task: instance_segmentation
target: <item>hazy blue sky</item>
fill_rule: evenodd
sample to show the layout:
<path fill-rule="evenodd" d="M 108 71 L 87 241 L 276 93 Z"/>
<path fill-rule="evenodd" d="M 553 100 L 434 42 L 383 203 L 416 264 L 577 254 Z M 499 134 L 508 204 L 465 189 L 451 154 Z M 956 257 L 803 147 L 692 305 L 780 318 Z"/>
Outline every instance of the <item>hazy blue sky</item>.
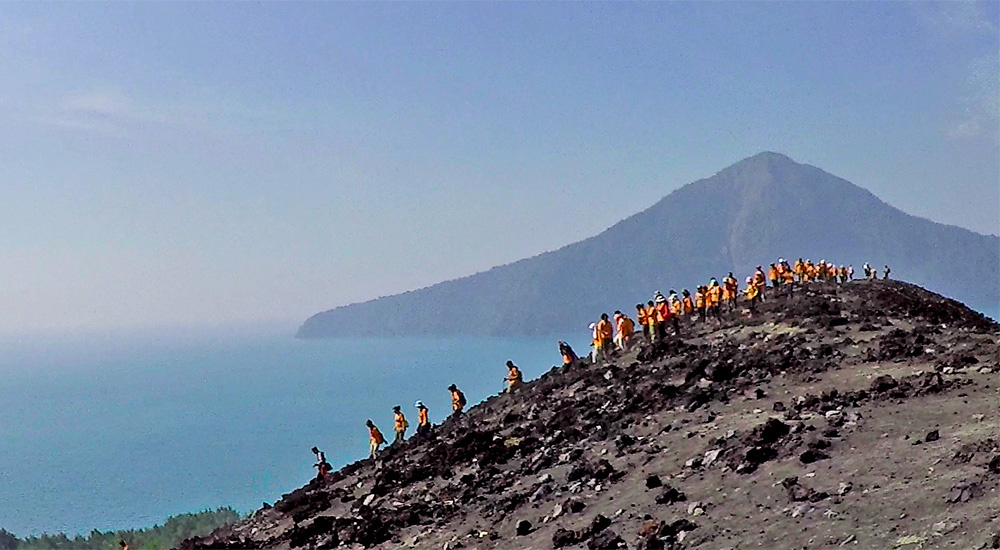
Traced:
<path fill-rule="evenodd" d="M 851 180 L 905 211 L 984 233 L 1000 233 L 998 96 L 1000 3 L 566 3 L 264 3 L 6 3 L 0 13 L 0 332 L 93 329 L 297 319 L 332 306 L 421 286 L 541 252 L 596 233 L 683 185 L 762 150 L 778 151 Z"/>

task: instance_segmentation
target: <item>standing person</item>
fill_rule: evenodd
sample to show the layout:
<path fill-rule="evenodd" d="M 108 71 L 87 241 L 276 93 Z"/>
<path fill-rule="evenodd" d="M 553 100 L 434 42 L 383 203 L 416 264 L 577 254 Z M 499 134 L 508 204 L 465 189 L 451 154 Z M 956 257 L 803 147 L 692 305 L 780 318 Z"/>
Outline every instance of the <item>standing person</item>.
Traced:
<path fill-rule="evenodd" d="M 642 304 L 636 304 L 636 311 L 637 321 L 642 328 L 644 340 L 648 343 L 652 342 L 651 341 L 648 324 L 649 326 L 647 315 L 645 309 Z"/>
<path fill-rule="evenodd" d="M 387 443 L 383 435 L 369 418 L 366 422 L 366 426 L 368 427 L 370 436 L 370 458 L 375 459 L 379 448 L 381 445 Z"/>
<path fill-rule="evenodd" d="M 863 266 L 864 279 L 867 280 L 871 279 L 871 273 L 872 271 L 868 263 L 866 262 Z"/>
<path fill-rule="evenodd" d="M 591 351 L 590 355 L 592 363 L 597 363 L 599 356 L 599 344 L 600 340 L 597 329 L 597 323 L 591 323 L 588 328 L 591 330 L 592 339 L 591 344 Z"/>
<path fill-rule="evenodd" d="M 654 301 L 649 300 L 645 309 L 649 330 L 649 340 L 651 344 L 656 340 L 658 332 L 659 332 L 656 309 Z"/>
<path fill-rule="evenodd" d="M 854 272 L 853 265 L 849 265 L 847 268 L 847 273 L 848 279 L 849 281 L 853 281 Z"/>
<path fill-rule="evenodd" d="M 694 302 L 688 290 L 684 289 L 682 292 L 682 303 L 683 311 L 685 316 L 689 316 L 693 315 L 695 309 Z"/>
<path fill-rule="evenodd" d="M 888 265 L 885 265 L 884 270 L 884 274 L 883 279 L 888 281 L 891 270 Z"/>
<path fill-rule="evenodd" d="M 793 272 L 795 276 L 797 281 L 800 283 L 804 282 L 805 272 L 805 264 L 801 257 L 793 264 Z"/>
<path fill-rule="evenodd" d="M 414 404 L 418 411 L 418 419 L 417 436 L 422 437 L 426 436 L 430 430 L 429 416 L 427 407 L 419 400 Z"/>
<path fill-rule="evenodd" d="M 790 298 L 793 294 L 793 287 L 795 283 L 795 275 L 792 269 L 788 264 L 786 260 L 785 262 L 779 264 L 779 266 L 783 280 L 782 284 L 787 289 L 787 293 Z"/>
<path fill-rule="evenodd" d="M 706 291 L 706 302 L 709 315 L 714 317 L 721 325 L 721 314 L 720 314 L 722 295 L 722 290 L 717 280 L 713 277 L 711 279 Z"/>
<path fill-rule="evenodd" d="M 771 263 L 767 275 L 771 285 L 772 289 L 772 293 L 777 296 L 779 288 L 780 281 L 779 276 L 779 272 L 775 263 Z"/>
<path fill-rule="evenodd" d="M 448 388 L 451 393 L 453 411 L 452 415 L 457 415 L 461 413 L 466 403 L 466 399 L 463 393 L 457 388 L 455 384 L 451 384 Z"/>
<path fill-rule="evenodd" d="M 761 267 L 762 266 L 757 266 L 754 273 L 753 277 L 753 281 L 754 285 L 758 287 L 758 300 L 765 301 L 764 289 L 766 288 L 766 276 Z"/>
<path fill-rule="evenodd" d="M 401 411 L 401 407 L 398 405 L 393 407 L 394 419 L 394 425 L 395 437 L 393 445 L 401 444 L 405 438 L 405 432 L 408 427 L 408 423 Z"/>
<path fill-rule="evenodd" d="M 596 328 L 598 340 L 598 355 L 604 358 L 605 360 L 610 359 L 613 336 L 613 328 L 607 313 L 603 313 L 598 323 Z"/>
<path fill-rule="evenodd" d="M 316 479 L 319 480 L 325 479 L 332 470 L 332 466 L 325 460 L 325 454 L 316 447 L 313 447 L 311 450 L 316 457 L 317 462 L 313 465 L 318 471 Z"/>
<path fill-rule="evenodd" d="M 758 286 L 753 282 L 752 277 L 748 276 L 746 280 L 747 287 L 745 291 L 747 300 L 751 314 L 751 315 L 756 312 L 756 303 L 759 298 L 760 290 Z"/>
<path fill-rule="evenodd" d="M 506 393 L 511 393 L 522 384 L 523 380 L 522 374 L 518 368 L 513 362 L 508 360 L 506 363 L 508 369 L 508 373 L 505 380 L 507 384 Z"/>
<path fill-rule="evenodd" d="M 723 280 L 723 285 L 722 289 L 724 302 L 727 304 L 729 310 L 732 311 L 736 309 L 736 302 L 738 291 L 738 282 L 731 271 Z"/>
<path fill-rule="evenodd" d="M 635 330 L 635 323 L 628 316 L 623 314 L 618 327 L 621 343 L 621 348 L 623 351 L 629 348 L 632 343 Z"/>
<path fill-rule="evenodd" d="M 671 289 L 669 292 L 669 295 L 667 299 L 673 319 L 678 319 L 683 316 L 683 305 L 675 290 Z"/>
<path fill-rule="evenodd" d="M 563 341 L 558 341 L 560 355 L 562 356 L 564 366 L 568 366 L 575 365 L 578 361 L 578 357 L 570 345 Z"/>
<path fill-rule="evenodd" d="M 706 298 L 703 286 L 697 286 L 694 298 L 694 305 L 702 322 L 707 321 L 706 308 Z"/>
<path fill-rule="evenodd" d="M 666 299 L 661 293 L 657 292 L 655 300 L 656 319 L 657 321 L 658 331 L 657 335 L 658 339 L 663 340 L 666 338 L 667 330 L 667 324 L 673 320 L 674 322 L 669 306 Z M 676 323 L 675 325 L 675 333 L 676 331 Z"/>

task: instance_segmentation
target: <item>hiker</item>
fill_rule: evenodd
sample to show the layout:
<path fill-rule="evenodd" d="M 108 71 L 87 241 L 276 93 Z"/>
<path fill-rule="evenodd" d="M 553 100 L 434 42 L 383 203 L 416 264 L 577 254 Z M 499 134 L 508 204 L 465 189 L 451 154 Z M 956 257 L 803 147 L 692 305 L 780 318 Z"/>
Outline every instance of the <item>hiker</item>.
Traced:
<path fill-rule="evenodd" d="M 608 314 L 602 313 L 600 320 L 597 324 L 596 328 L 597 338 L 597 354 L 605 359 L 609 359 L 611 355 L 611 349 L 613 337 L 613 326 L 609 319 Z"/>
<path fill-rule="evenodd" d="M 838 270 L 838 277 L 841 285 L 847 282 L 847 271 L 846 267 L 841 265 Z"/>
<path fill-rule="evenodd" d="M 753 283 L 752 277 L 748 276 L 746 280 L 747 287 L 745 291 L 751 314 L 753 314 L 756 310 L 756 303 L 760 294 L 760 290 L 758 286 Z"/>
<path fill-rule="evenodd" d="M 318 471 L 316 479 L 321 480 L 326 478 L 332 470 L 332 466 L 326 461 L 324 453 L 320 451 L 317 447 L 313 447 L 311 450 L 316 457 L 317 461 L 314 466 Z"/>
<path fill-rule="evenodd" d="M 633 336 L 635 332 L 635 323 L 626 315 L 622 314 L 617 328 L 620 341 L 620 347 L 623 351 L 630 347 L 632 343 Z"/>
<path fill-rule="evenodd" d="M 429 432 L 431 427 L 429 421 L 428 408 L 419 400 L 414 404 L 418 411 L 418 425 L 416 433 L 418 437 L 426 436 Z"/>
<path fill-rule="evenodd" d="M 690 294 L 688 290 L 684 289 L 682 292 L 683 297 L 682 302 L 683 311 L 685 316 L 691 316 L 694 312 L 694 303 Z"/>
<path fill-rule="evenodd" d="M 378 449 L 381 445 L 386 443 L 386 440 L 380 431 L 369 418 L 366 422 L 366 426 L 368 427 L 370 436 L 370 458 L 375 460 Z"/>
<path fill-rule="evenodd" d="M 648 324 L 649 338 L 649 342 L 653 343 L 656 339 L 658 331 L 658 326 L 656 309 L 654 301 L 648 300 L 645 311 Z"/>
<path fill-rule="evenodd" d="M 793 264 L 793 273 L 798 283 L 804 282 L 805 270 L 805 265 L 801 257 Z"/>
<path fill-rule="evenodd" d="M 461 414 L 462 410 L 466 404 L 466 399 L 463 393 L 457 388 L 455 384 L 451 384 L 448 388 L 451 393 L 453 411 L 453 415 Z"/>
<path fill-rule="evenodd" d="M 657 338 L 663 341 L 666 337 L 667 323 L 673 322 L 675 334 L 679 333 L 677 326 L 676 320 L 672 315 L 666 298 L 658 291 L 655 298 L 655 307 L 657 318 Z"/>
<path fill-rule="evenodd" d="M 560 355 L 562 356 L 564 366 L 570 366 L 576 364 L 578 360 L 578 358 L 571 346 L 567 343 L 563 341 L 558 341 Z"/>
<path fill-rule="evenodd" d="M 644 307 L 641 303 L 636 305 L 636 312 L 637 320 L 638 324 L 642 327 L 643 336 L 647 343 L 651 341 L 649 331 L 647 314 Z"/>
<path fill-rule="evenodd" d="M 853 281 L 854 273 L 853 265 L 849 265 L 846 270 L 848 279 L 849 281 Z"/>
<path fill-rule="evenodd" d="M 722 295 L 722 289 L 717 281 L 713 276 L 710 280 L 709 286 L 706 291 L 706 302 L 708 314 L 715 317 L 717 321 L 721 324 L 721 314 L 720 314 Z"/>
<path fill-rule="evenodd" d="M 393 445 L 401 444 L 404 440 L 405 436 L 405 432 L 408 427 L 408 423 L 401 411 L 401 407 L 398 405 L 393 407 L 395 437 Z"/>
<path fill-rule="evenodd" d="M 736 309 L 736 299 L 738 291 L 738 282 L 735 278 L 732 272 L 729 272 L 727 276 L 723 279 L 722 292 L 722 301 L 727 304 L 729 310 L 732 311 Z"/>
<path fill-rule="evenodd" d="M 782 282 L 783 286 L 787 289 L 787 293 L 790 298 L 793 294 L 793 287 L 795 283 L 795 275 L 792 269 L 786 261 L 782 260 L 779 264 L 779 268 L 780 274 L 783 280 Z"/>
<path fill-rule="evenodd" d="M 757 266 L 754 273 L 753 278 L 753 283 L 758 289 L 758 299 L 761 301 L 765 301 L 764 290 L 766 287 L 766 276 L 761 267 L 762 266 Z"/>
<path fill-rule="evenodd" d="M 883 279 L 888 281 L 891 270 L 888 265 L 885 265 Z"/>
<path fill-rule="evenodd" d="M 523 383 L 522 375 L 519 369 L 513 362 L 508 360 L 506 363 L 508 370 L 508 374 L 505 380 L 507 384 L 506 393 L 510 393 L 512 392 Z"/>
<path fill-rule="evenodd" d="M 778 269 L 775 263 L 771 263 L 767 275 L 769 280 L 773 291 L 774 296 L 778 294 L 779 286 L 780 282 Z"/>
<path fill-rule="evenodd" d="M 865 263 L 863 266 L 864 279 L 867 280 L 871 279 L 872 271 L 868 263 Z"/>
<path fill-rule="evenodd" d="M 679 318 L 683 316 L 683 305 L 675 290 L 671 289 L 667 299 L 670 309 L 673 318 L 679 320 Z"/>

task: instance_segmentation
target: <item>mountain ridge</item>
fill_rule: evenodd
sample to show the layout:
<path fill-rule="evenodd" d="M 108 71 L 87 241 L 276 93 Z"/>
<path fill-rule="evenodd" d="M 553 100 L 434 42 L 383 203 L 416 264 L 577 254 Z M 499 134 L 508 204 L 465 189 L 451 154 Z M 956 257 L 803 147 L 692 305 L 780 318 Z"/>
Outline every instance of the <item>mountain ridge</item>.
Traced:
<path fill-rule="evenodd" d="M 846 258 L 859 270 L 864 261 L 890 264 L 896 273 L 986 311 L 1000 302 L 1000 283 L 994 275 L 1000 270 L 1000 239 L 920 218 L 898 210 L 865 189 L 811 165 L 799 164 L 781 153 L 762 152 L 674 190 L 649 207 L 617 222 L 595 235 L 540 254 L 425 287 L 342 306 L 313 315 L 298 329 L 297 338 L 465 333 L 504 335 L 544 334 L 585 325 L 601 304 L 616 303 L 625 308 L 636 300 L 635 291 L 650 293 L 668 280 L 677 288 L 705 283 L 697 278 L 708 272 L 720 277 L 729 271 L 746 274 L 759 258 L 775 258 L 798 250 L 816 260 L 826 257 Z M 957 276 L 947 272 L 947 265 L 971 265 Z M 870 222 L 878 224 L 869 231 L 857 230 Z M 937 258 L 927 257 L 926 248 L 934 247 Z M 975 249 L 964 257 L 955 250 Z"/>

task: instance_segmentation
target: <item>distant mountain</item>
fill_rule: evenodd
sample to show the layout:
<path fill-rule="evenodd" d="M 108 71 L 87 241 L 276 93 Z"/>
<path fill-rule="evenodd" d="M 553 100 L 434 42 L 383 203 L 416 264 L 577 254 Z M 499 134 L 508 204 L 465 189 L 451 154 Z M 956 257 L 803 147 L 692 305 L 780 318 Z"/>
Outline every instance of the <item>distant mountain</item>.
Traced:
<path fill-rule="evenodd" d="M 996 317 L 1000 304 L 1000 239 L 909 215 L 889 205 L 866 190 L 815 167 L 795 162 L 782 154 L 765 152 L 741 161 L 710 177 L 683 186 L 647 209 L 621 221 L 600 234 L 547 253 L 426 288 L 333 309 L 312 316 L 299 328 L 298 337 L 476 334 L 507 335 L 549 334 L 563 329 L 584 328 L 602 312 L 634 310 L 635 302 L 648 300 L 655 290 L 690 288 L 731 271 L 740 276 L 748 275 L 756 265 L 783 257 L 852 263 L 858 273 L 864 261 L 880 268 L 889 263 L 894 276 L 931 289 Z"/>

